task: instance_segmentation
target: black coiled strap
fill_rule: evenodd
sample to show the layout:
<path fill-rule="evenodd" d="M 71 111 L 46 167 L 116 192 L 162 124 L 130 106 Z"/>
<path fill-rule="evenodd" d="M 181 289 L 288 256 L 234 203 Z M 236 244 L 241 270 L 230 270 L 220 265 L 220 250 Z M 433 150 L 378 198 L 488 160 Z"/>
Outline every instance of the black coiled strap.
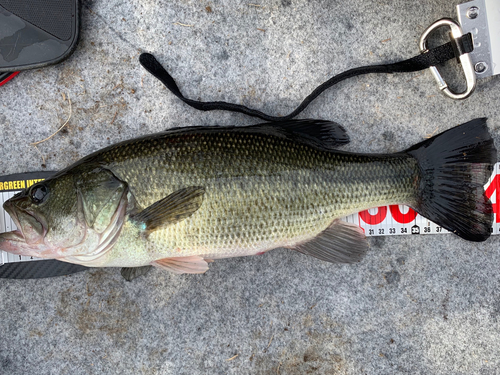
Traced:
<path fill-rule="evenodd" d="M 250 116 L 257 117 L 266 121 L 285 121 L 293 118 L 301 112 L 315 99 L 326 90 L 336 84 L 346 79 L 360 75 L 372 73 L 399 73 L 419 71 L 445 62 L 453 58 L 457 58 L 462 54 L 471 52 L 473 49 L 472 37 L 470 33 L 464 35 L 458 39 L 453 39 L 449 42 L 407 60 L 402 61 L 390 64 L 366 66 L 351 69 L 341 73 L 331 78 L 316 88 L 312 93 L 308 95 L 296 109 L 286 116 L 272 116 L 264 113 L 258 110 L 252 109 L 242 105 L 220 101 L 208 102 L 197 101 L 187 98 L 183 95 L 172 77 L 155 58 L 154 56 L 148 53 L 141 54 L 139 59 L 142 66 L 150 73 L 157 78 L 175 95 L 184 102 L 194 108 L 203 111 L 222 110 L 242 113 Z"/>

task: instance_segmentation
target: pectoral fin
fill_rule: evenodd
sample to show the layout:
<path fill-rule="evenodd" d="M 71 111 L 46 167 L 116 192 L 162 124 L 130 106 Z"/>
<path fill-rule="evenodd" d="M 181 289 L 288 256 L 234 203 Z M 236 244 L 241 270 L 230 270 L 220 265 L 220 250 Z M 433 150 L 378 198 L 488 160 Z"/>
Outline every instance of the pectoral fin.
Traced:
<path fill-rule="evenodd" d="M 335 220 L 330 226 L 316 237 L 309 241 L 296 246 L 292 249 L 307 255 L 309 255 L 328 262 L 335 263 L 352 263 L 359 262 L 366 252 L 369 246 L 363 231 L 358 226 L 344 222 L 340 220 Z"/>
<path fill-rule="evenodd" d="M 147 232 L 151 232 L 162 227 L 168 226 L 187 218 L 199 209 L 203 201 L 203 197 L 205 192 L 204 188 L 200 187 L 188 187 L 179 190 L 158 201 L 136 214 L 131 216 L 131 220 L 138 222 L 144 225 Z"/>
<path fill-rule="evenodd" d="M 208 269 L 208 265 L 207 261 L 202 258 L 198 256 L 191 256 L 187 257 L 181 257 L 167 258 L 161 259 L 151 263 L 152 265 L 169 271 L 177 274 L 188 273 L 193 274 L 206 272 Z"/>

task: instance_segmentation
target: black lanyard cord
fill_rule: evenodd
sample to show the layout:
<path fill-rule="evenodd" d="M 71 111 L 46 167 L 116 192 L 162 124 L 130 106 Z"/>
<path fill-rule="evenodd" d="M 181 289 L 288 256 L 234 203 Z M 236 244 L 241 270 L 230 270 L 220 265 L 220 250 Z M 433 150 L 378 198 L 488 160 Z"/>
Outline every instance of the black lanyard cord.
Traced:
<path fill-rule="evenodd" d="M 252 109 L 242 105 L 220 101 L 210 102 L 203 102 L 194 100 L 187 98 L 183 95 L 172 77 L 155 58 L 154 56 L 148 53 L 141 53 L 139 60 L 142 66 L 150 73 L 158 79 L 175 95 L 184 102 L 194 108 L 202 111 L 223 110 L 242 113 L 250 116 L 257 117 L 266 121 L 285 121 L 293 118 L 301 112 L 315 99 L 326 90 L 336 84 L 344 80 L 355 76 L 373 73 L 391 73 L 414 72 L 422 70 L 445 62 L 451 59 L 456 58 L 465 53 L 470 53 L 473 49 L 472 37 L 470 33 L 457 39 L 453 39 L 449 42 L 445 44 L 431 49 L 426 52 L 409 59 L 391 64 L 366 66 L 350 69 L 331 78 L 316 88 L 312 93 L 308 95 L 296 109 L 286 116 L 274 116 L 268 115 L 258 110 Z"/>

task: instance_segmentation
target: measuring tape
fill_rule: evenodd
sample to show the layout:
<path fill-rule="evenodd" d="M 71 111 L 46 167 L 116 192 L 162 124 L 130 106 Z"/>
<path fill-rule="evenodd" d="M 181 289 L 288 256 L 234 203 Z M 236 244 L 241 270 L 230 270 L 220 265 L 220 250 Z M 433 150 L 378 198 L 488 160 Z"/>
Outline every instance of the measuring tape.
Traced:
<path fill-rule="evenodd" d="M 371 209 L 351 215 L 342 220 L 360 226 L 368 237 L 377 236 L 410 235 L 443 234 L 449 232 L 440 226 L 423 217 L 407 206 L 399 205 L 390 205 Z M 0 205 L 20 191 L 53 174 L 53 172 L 34 172 L 0 177 Z M 493 173 L 485 187 L 486 196 L 492 201 L 494 215 L 494 222 L 491 230 L 492 234 L 500 234 L 500 163 L 495 163 Z M 38 258 L 16 255 L 0 251 L 0 264 L 12 263 L 39 260 Z M 3 208 L 0 208 L 0 233 L 18 229 L 15 224 Z"/>

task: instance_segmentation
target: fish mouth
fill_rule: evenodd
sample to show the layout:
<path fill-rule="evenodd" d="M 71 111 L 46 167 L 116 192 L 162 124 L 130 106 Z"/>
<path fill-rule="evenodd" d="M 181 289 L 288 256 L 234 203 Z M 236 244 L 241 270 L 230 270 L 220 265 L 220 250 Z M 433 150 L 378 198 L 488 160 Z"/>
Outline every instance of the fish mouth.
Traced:
<path fill-rule="evenodd" d="M 2 250 L 15 255 L 40 257 L 44 257 L 40 253 L 40 243 L 42 243 L 46 232 L 44 229 L 41 233 L 36 232 L 30 224 L 22 225 L 18 213 L 15 212 L 6 208 L 6 212 L 8 212 L 17 227 L 22 229 L 17 229 L 13 231 L 2 233 L 0 235 L 0 250 Z M 22 212 L 23 219 L 29 215 L 31 222 L 36 221 L 42 229 L 43 225 L 34 215 L 30 215 L 26 212 Z M 30 235 L 26 235 L 28 226 L 31 228 Z"/>
<path fill-rule="evenodd" d="M 16 230 L 10 232 L 0 233 L 0 250 L 2 250 L 15 255 L 32 256 L 37 256 L 37 253 L 27 244 L 23 235 L 20 230 Z"/>
<path fill-rule="evenodd" d="M 3 240 L 16 241 L 20 241 L 25 242 L 24 239 L 24 237 L 21 231 L 19 230 L 14 230 L 14 231 L 2 233 L 0 235 L 0 239 Z"/>
<path fill-rule="evenodd" d="M 4 202 L 4 210 L 9 214 L 17 228 L 17 230 L 1 234 L 1 238 L 5 238 L 9 235 L 8 239 L 11 241 L 22 241 L 29 245 L 35 245 L 42 242 L 47 232 L 47 224 L 45 219 L 41 216 L 17 206 L 11 201 Z"/>

